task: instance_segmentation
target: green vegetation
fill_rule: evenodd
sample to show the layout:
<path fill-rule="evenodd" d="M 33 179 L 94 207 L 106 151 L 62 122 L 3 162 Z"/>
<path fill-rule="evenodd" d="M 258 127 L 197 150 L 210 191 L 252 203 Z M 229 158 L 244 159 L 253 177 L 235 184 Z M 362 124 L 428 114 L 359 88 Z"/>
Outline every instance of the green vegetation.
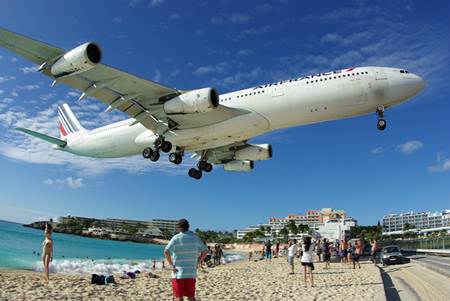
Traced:
<path fill-rule="evenodd" d="M 379 240 L 382 238 L 382 228 L 379 224 L 375 226 L 356 226 L 351 228 L 351 237 L 354 238 L 360 238 L 370 240 L 374 239 Z"/>
<path fill-rule="evenodd" d="M 197 228 L 195 232 L 202 240 L 206 242 L 223 243 L 223 244 L 228 243 L 233 243 L 237 242 L 237 238 L 236 240 L 235 235 L 233 232 L 223 231 L 215 231 L 209 230 L 203 231 Z"/>

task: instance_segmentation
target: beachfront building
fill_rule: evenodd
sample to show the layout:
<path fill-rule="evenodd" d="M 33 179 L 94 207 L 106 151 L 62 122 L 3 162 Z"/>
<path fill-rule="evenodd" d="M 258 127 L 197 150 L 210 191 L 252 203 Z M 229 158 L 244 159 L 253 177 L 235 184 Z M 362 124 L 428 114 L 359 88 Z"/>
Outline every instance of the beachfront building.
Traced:
<path fill-rule="evenodd" d="M 244 237 L 246 233 L 254 231 L 258 229 L 262 226 L 271 230 L 266 233 L 266 239 L 280 237 L 280 232 L 283 229 L 288 227 L 289 223 L 294 223 L 297 227 L 301 225 L 306 225 L 314 232 L 320 234 L 320 228 L 321 226 L 323 231 L 328 231 L 333 237 L 342 236 L 335 233 L 342 231 L 338 229 L 334 225 L 344 220 L 344 226 L 341 227 L 343 232 L 349 230 L 348 228 L 356 225 L 356 221 L 348 216 L 344 210 L 338 210 L 331 208 L 323 208 L 319 210 L 308 210 L 303 214 L 290 214 L 285 217 L 270 217 L 267 224 L 259 224 L 256 226 L 251 226 L 237 231 L 236 237 L 240 239 Z M 289 238 L 300 238 L 302 233 L 289 233 Z M 323 227 L 327 223 L 331 223 L 327 227 Z M 337 229 L 332 230 L 330 229 L 334 227 Z"/>
<path fill-rule="evenodd" d="M 348 218 L 328 220 L 319 226 L 317 231 L 314 231 L 319 235 L 316 235 L 320 238 L 325 238 L 331 241 L 341 240 L 350 238 L 350 231 L 352 227 L 356 226 L 357 222 L 352 218 Z"/>
<path fill-rule="evenodd" d="M 398 214 L 389 214 L 384 216 L 382 220 L 383 233 L 384 235 L 397 234 L 402 234 L 406 230 L 410 230 L 412 229 L 421 232 L 428 232 L 446 230 L 450 230 L 450 210 L 446 209 L 438 212 L 416 212 L 412 211 Z"/>

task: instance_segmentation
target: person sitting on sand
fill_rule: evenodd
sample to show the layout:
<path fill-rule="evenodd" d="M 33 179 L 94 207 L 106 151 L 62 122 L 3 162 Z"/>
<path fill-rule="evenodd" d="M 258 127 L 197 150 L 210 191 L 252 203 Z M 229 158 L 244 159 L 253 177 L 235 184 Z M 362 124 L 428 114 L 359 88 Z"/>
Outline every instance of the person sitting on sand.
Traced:
<path fill-rule="evenodd" d="M 49 281 L 49 267 L 50 263 L 53 259 L 53 241 L 51 237 L 52 233 L 52 229 L 51 225 L 47 224 L 46 223 L 45 234 L 45 238 L 42 244 L 42 257 L 44 268 L 45 277 L 46 281 Z"/>
<path fill-rule="evenodd" d="M 294 240 L 289 240 L 288 245 L 288 257 L 287 255 L 288 261 L 288 265 L 290 266 L 291 270 L 291 271 L 289 274 L 293 275 L 294 273 L 294 259 L 297 253 L 297 242 L 294 238 Z"/>
<path fill-rule="evenodd" d="M 304 285 L 306 288 L 307 284 L 307 274 L 309 274 L 311 286 L 312 288 L 314 285 L 313 279 L 313 275 L 312 271 L 314 270 L 313 259 L 313 255 L 314 245 L 311 241 L 311 237 L 306 235 L 303 239 L 303 245 L 302 249 L 303 253 L 301 260 L 302 267 L 303 265 L 304 267 Z"/>
<path fill-rule="evenodd" d="M 195 301 L 195 286 L 198 262 L 202 262 L 207 255 L 207 247 L 196 234 L 189 230 L 189 222 L 185 219 L 181 219 L 177 222 L 180 233 L 174 235 L 165 248 L 164 253 L 167 261 L 172 268 L 172 286 L 174 298 L 180 301 L 182 301 L 185 295 L 191 301 Z"/>

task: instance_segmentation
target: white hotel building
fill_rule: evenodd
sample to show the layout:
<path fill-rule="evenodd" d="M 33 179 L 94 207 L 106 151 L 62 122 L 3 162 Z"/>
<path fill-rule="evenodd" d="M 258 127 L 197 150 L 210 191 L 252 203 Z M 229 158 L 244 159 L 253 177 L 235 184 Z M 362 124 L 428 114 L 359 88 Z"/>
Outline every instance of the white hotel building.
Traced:
<path fill-rule="evenodd" d="M 384 216 L 382 220 L 383 234 L 387 234 L 402 233 L 404 228 L 405 224 L 411 225 L 413 229 L 420 230 L 436 231 L 441 230 L 450 230 L 450 210 L 444 210 L 439 212 L 412 212 L 414 211 L 398 214 L 389 214 Z M 428 231 L 421 231 L 426 232 Z"/>

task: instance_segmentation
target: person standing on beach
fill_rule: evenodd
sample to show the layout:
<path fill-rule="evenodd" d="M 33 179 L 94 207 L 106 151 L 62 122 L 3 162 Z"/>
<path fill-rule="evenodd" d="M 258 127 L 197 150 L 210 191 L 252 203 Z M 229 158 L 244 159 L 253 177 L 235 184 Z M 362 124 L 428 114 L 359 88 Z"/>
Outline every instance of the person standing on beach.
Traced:
<path fill-rule="evenodd" d="M 316 253 L 318 257 L 318 261 L 321 262 L 322 260 L 321 261 L 322 257 L 321 259 L 322 250 L 321 241 L 319 238 L 316 242 Z"/>
<path fill-rule="evenodd" d="M 271 263 L 272 257 L 272 244 L 270 240 L 268 240 L 265 245 L 265 252 L 266 262 L 267 262 Z"/>
<path fill-rule="evenodd" d="M 198 263 L 203 261 L 207 255 L 207 250 L 206 246 L 196 234 L 189 230 L 189 222 L 185 219 L 181 219 L 177 222 L 180 233 L 174 235 L 165 248 L 164 254 L 169 264 L 172 268 L 172 286 L 174 298 L 181 300 L 186 296 L 189 301 L 195 301 L 195 284 L 196 280 Z"/>
<path fill-rule="evenodd" d="M 47 281 L 49 281 L 49 267 L 50 263 L 53 259 L 53 241 L 51 237 L 52 233 L 52 228 L 50 224 L 46 224 L 45 233 L 45 238 L 42 244 L 42 258 L 44 267 L 45 279 Z"/>
<path fill-rule="evenodd" d="M 374 238 L 372 241 L 371 248 L 371 259 L 374 265 L 378 264 L 377 263 L 377 252 L 379 251 L 379 247 L 377 242 Z"/>
<path fill-rule="evenodd" d="M 289 274 L 293 275 L 294 273 L 294 259 L 297 253 L 297 242 L 294 238 L 294 240 L 289 240 L 288 245 L 288 257 L 287 255 L 288 261 L 288 265 L 290 266 L 291 270 L 291 271 Z"/>
<path fill-rule="evenodd" d="M 303 265 L 304 267 L 304 286 L 307 287 L 307 279 L 309 273 L 311 287 L 315 286 L 314 285 L 313 279 L 313 275 L 312 271 L 314 270 L 313 260 L 313 256 L 314 244 L 312 244 L 310 236 L 305 236 L 303 239 L 303 245 L 302 249 L 303 253 L 301 260 L 302 267 Z"/>
<path fill-rule="evenodd" d="M 339 248 L 340 250 L 341 262 L 342 264 L 346 264 L 347 262 L 347 252 L 348 244 L 346 240 L 344 239 L 345 240 L 341 240 L 341 243 Z"/>
<path fill-rule="evenodd" d="M 363 246 L 362 241 L 359 240 L 355 242 L 355 245 L 354 250 L 352 253 L 353 269 L 355 269 L 357 264 L 359 269 L 361 268 L 359 260 L 363 252 Z"/>
<path fill-rule="evenodd" d="M 327 270 L 330 266 L 331 255 L 331 251 L 332 245 L 327 241 L 329 240 L 325 239 L 323 241 L 322 247 L 323 259 L 325 263 L 325 268 L 327 268 Z"/>

